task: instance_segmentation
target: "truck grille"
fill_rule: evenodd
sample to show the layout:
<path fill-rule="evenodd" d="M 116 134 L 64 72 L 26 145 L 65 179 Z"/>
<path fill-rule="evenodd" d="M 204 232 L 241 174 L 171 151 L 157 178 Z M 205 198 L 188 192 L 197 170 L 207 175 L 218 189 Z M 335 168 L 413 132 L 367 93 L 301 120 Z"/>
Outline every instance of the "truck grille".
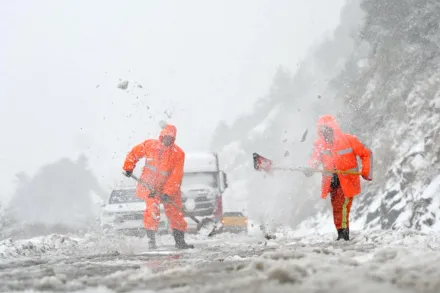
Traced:
<path fill-rule="evenodd" d="M 119 216 L 119 218 L 125 221 L 132 220 L 143 220 L 144 216 L 145 215 L 141 214 L 137 213 L 139 214 L 125 214 L 121 216 Z"/>
<path fill-rule="evenodd" d="M 207 198 L 206 194 L 205 196 L 199 196 L 195 198 L 195 201 L 198 202 L 204 202 L 211 201 Z"/>
<path fill-rule="evenodd" d="M 213 215 L 215 208 L 216 201 L 216 197 L 212 197 L 212 198 L 208 196 L 208 192 L 204 190 L 191 190 L 191 191 L 186 194 L 188 195 L 183 197 L 182 200 L 184 204 L 188 198 L 193 198 L 195 202 L 195 208 L 193 211 L 189 212 L 185 212 L 185 215 L 200 216 L 208 216 Z"/>

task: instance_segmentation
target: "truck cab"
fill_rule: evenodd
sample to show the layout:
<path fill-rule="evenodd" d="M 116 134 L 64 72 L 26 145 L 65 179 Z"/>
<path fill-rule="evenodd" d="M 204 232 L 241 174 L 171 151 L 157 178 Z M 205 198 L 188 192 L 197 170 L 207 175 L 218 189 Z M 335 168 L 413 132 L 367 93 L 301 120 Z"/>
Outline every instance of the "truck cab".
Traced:
<path fill-rule="evenodd" d="M 228 186 L 226 174 L 220 170 L 218 156 L 216 153 L 206 152 L 208 153 L 190 153 L 186 154 L 184 169 L 184 174 L 181 187 L 183 207 L 184 207 L 186 220 L 188 224 L 188 232 L 195 232 L 197 225 L 187 216 L 191 215 L 194 216 L 200 220 L 208 218 L 217 223 L 221 221 L 223 210 L 223 194 Z"/>
<path fill-rule="evenodd" d="M 187 216 L 192 215 L 201 220 L 207 218 L 216 223 L 221 222 L 223 211 L 223 194 L 227 186 L 227 178 L 225 173 L 219 169 L 219 163 L 217 153 L 189 153 L 185 155 L 184 174 L 181 187 L 183 208 L 185 212 L 185 219 L 188 224 L 188 232 L 196 232 L 197 225 Z M 136 196 L 136 183 L 131 179 L 126 178 L 121 182 L 122 185 L 114 189 L 111 194 L 108 202 L 103 207 L 100 218 L 101 226 L 105 231 L 113 231 L 124 234 L 144 236 L 145 232 L 143 221 L 143 217 L 145 210 L 145 202 Z M 165 214 L 163 205 L 161 203 L 160 208 L 161 213 L 158 234 L 166 234 L 170 232 L 170 227 L 169 222 Z"/>

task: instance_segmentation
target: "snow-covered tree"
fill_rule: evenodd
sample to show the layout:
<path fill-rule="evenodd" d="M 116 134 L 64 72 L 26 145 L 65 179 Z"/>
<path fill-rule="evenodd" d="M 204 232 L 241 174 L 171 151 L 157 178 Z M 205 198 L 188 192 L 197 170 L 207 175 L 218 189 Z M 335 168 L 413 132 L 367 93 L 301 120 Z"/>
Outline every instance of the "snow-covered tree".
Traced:
<path fill-rule="evenodd" d="M 17 227 L 25 228 L 31 226 L 35 227 L 39 225 L 39 229 L 52 229 L 49 227 L 66 227 L 60 230 L 71 229 L 80 229 L 94 223 L 99 212 L 99 206 L 93 200 L 91 191 L 105 198 L 107 195 L 87 166 L 87 159 L 83 154 L 75 161 L 65 158 L 53 163 L 44 166 L 31 178 L 23 172 L 17 175 L 17 186 L 9 205 L 7 212 L 7 217 L 15 220 Z"/>

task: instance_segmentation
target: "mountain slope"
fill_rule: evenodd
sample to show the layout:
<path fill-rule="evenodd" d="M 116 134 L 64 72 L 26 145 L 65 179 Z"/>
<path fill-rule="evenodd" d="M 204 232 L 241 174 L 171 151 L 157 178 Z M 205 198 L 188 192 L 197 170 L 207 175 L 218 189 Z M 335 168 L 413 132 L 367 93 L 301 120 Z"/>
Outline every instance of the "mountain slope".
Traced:
<path fill-rule="evenodd" d="M 224 149 L 227 157 L 233 157 L 226 167 L 239 187 L 230 189 L 232 199 L 238 191 L 242 201 L 246 202 L 250 215 L 259 216 L 265 221 L 272 221 L 274 226 L 285 224 L 295 225 L 306 218 L 303 227 L 332 229 L 328 201 L 319 201 L 319 178 L 306 179 L 300 174 L 279 174 L 266 177 L 252 170 L 250 155 L 254 151 L 261 152 L 286 165 L 305 165 L 310 152 L 312 139 L 316 136 L 314 125 L 318 116 L 325 113 L 336 115 L 343 129 L 356 135 L 374 151 L 374 179 L 372 183 L 363 182 L 363 193 L 357 197 L 353 207 L 352 220 L 357 228 L 412 228 L 428 230 L 436 227 L 440 220 L 439 182 L 440 128 L 440 62 L 440 3 L 434 0 L 365 0 L 360 3 L 365 18 L 361 21 L 359 9 L 359 1 L 349 1 L 341 16 L 341 24 L 334 34 L 333 39 L 323 43 L 304 61 L 293 77 L 285 76 L 283 83 L 274 82 L 275 86 L 259 109 L 259 117 L 265 110 L 266 116 L 278 106 L 279 110 L 274 119 L 266 120 L 265 127 L 257 126 L 263 119 L 247 128 L 236 131 L 235 136 L 242 138 L 229 141 L 230 145 Z M 309 137 L 305 143 L 298 143 L 305 128 L 309 128 Z M 228 131 L 236 130 L 234 124 Z"/>
<path fill-rule="evenodd" d="M 440 58 L 440 30 L 438 20 L 440 16 L 440 4 L 436 1 L 402 1 L 368 0 L 361 5 L 367 14 L 366 24 L 362 32 L 362 41 L 367 41 L 372 48 L 361 72 L 349 81 L 349 85 L 339 92 L 339 96 L 345 97 L 345 125 L 355 133 L 364 138 L 366 143 L 375 151 L 375 182 L 371 185 L 367 186 L 354 215 L 367 227 L 395 228 L 408 227 L 419 229 L 431 226 L 440 216 L 438 202 L 431 197 L 423 196 L 423 192 L 431 181 L 438 176 L 440 148 L 438 144 L 440 132 L 439 122 L 440 76 L 439 64 Z M 359 62 L 354 55 L 352 63 Z M 346 72 L 341 78 L 348 80 Z M 436 213 L 427 213 L 428 209 Z"/>
<path fill-rule="evenodd" d="M 350 36 L 356 32 L 361 22 L 362 14 L 357 1 L 349 1 L 341 13 L 341 24 L 332 35 L 312 50 L 310 54 L 300 65 L 294 73 L 288 69 L 280 67 L 273 80 L 273 84 L 266 96 L 257 103 L 251 115 L 241 117 L 232 125 L 220 124 L 213 139 L 212 148 L 217 151 L 230 180 L 230 188 L 224 198 L 225 209 L 246 210 L 250 217 L 258 222 L 264 222 L 274 227 L 286 224 L 292 226 L 297 225 L 303 219 L 313 215 L 326 203 L 319 198 L 319 178 L 307 179 L 300 173 L 276 173 L 271 176 L 253 171 L 252 160 L 252 153 L 257 152 L 272 159 L 279 165 L 303 165 L 310 153 L 315 134 L 315 123 L 318 116 L 328 112 L 336 114 L 338 109 L 342 106 L 338 100 L 334 99 L 335 91 L 328 82 L 341 73 L 348 58 L 355 48 L 355 40 Z M 305 142 L 300 142 L 305 130 L 309 131 Z"/>

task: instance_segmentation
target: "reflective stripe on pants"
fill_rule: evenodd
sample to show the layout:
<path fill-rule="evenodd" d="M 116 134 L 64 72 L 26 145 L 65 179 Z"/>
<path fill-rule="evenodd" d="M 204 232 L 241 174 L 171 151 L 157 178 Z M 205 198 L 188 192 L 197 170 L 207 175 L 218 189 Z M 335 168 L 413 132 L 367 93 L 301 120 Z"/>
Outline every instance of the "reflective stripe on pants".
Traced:
<path fill-rule="evenodd" d="M 333 210 L 333 214 L 334 224 L 337 229 L 342 229 L 349 228 L 349 219 L 353 198 L 345 198 L 342 189 L 340 187 L 332 189 L 331 194 L 331 202 Z"/>

